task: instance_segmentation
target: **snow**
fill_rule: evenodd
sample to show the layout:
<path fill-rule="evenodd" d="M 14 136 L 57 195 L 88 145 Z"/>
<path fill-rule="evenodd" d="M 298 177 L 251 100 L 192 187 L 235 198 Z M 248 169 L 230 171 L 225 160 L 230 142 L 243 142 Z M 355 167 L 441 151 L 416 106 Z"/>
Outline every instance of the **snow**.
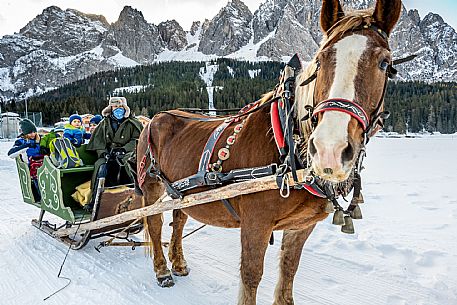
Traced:
<path fill-rule="evenodd" d="M 229 74 L 233 77 L 235 77 L 235 74 L 234 69 L 229 66 L 227 66 L 227 68 L 229 72 Z"/>
<path fill-rule="evenodd" d="M 99 45 L 93 49 L 88 52 L 90 52 L 96 54 L 94 55 L 102 56 L 104 50 L 101 44 Z"/>
<path fill-rule="evenodd" d="M 135 85 L 137 86 L 121 87 L 117 88 L 112 91 L 115 95 L 123 92 L 136 93 L 140 92 L 146 88 L 151 86 L 149 85 Z"/>
<path fill-rule="evenodd" d="M 115 55 L 109 58 L 108 57 L 108 61 L 115 65 L 122 67 L 133 67 L 139 65 L 139 63 L 123 55 L 122 52 L 120 52 Z"/>
<path fill-rule="evenodd" d="M 265 56 L 257 56 L 257 53 L 261 45 L 269 40 L 269 39 L 274 37 L 276 30 L 273 30 L 264 38 L 255 44 L 254 43 L 254 35 L 252 34 L 250 39 L 248 43 L 237 51 L 230 54 L 225 57 L 241 60 L 257 62 L 260 61 L 269 61 L 270 59 Z M 253 26 L 253 21 L 250 22 L 251 33 L 254 33 Z"/>
<path fill-rule="evenodd" d="M 57 67 L 62 70 L 64 75 L 68 74 L 67 73 L 66 68 L 67 70 L 67 65 L 72 62 L 76 61 L 77 58 L 81 56 L 72 55 L 72 56 L 59 57 L 51 59 L 50 58 L 50 62 L 54 64 Z"/>
<path fill-rule="evenodd" d="M 220 58 L 220 56 L 202 54 L 204 53 L 198 51 L 198 47 L 200 43 L 201 25 L 194 35 L 192 35 L 188 32 L 186 36 L 188 42 L 188 46 L 186 49 L 179 51 L 172 51 L 167 49 L 160 53 L 158 55 L 154 62 L 179 61 L 208 61 L 213 59 Z M 257 52 L 261 45 L 275 36 L 275 31 L 273 31 L 263 39 L 255 44 L 253 43 L 254 35 L 252 34 L 249 42 L 237 51 L 230 54 L 224 57 L 235 59 L 256 62 L 263 61 L 269 61 L 270 59 L 265 56 L 257 56 Z M 253 24 L 251 20 L 250 27 L 250 33 L 253 33 Z"/>
<path fill-rule="evenodd" d="M 9 70 L 11 69 L 7 68 L 0 68 L 0 90 L 3 91 L 15 91 L 14 85 L 11 82 L 10 74 Z"/>
<path fill-rule="evenodd" d="M 209 102 L 208 109 L 213 110 L 215 109 L 214 102 L 214 92 L 215 88 L 213 85 L 214 76 L 218 70 L 219 66 L 220 65 L 211 65 L 210 62 L 206 62 L 205 67 L 201 67 L 200 70 L 199 74 L 200 78 L 204 81 L 207 87 L 205 88 L 207 89 Z M 216 112 L 210 110 L 209 114 L 212 115 L 216 115 Z"/>
<path fill-rule="evenodd" d="M 258 75 L 261 71 L 261 69 L 257 69 L 253 70 L 248 70 L 249 75 L 251 79 L 257 77 Z"/>
<path fill-rule="evenodd" d="M 368 144 L 368 153 L 363 174 L 363 189 L 366 203 L 361 207 L 365 219 L 355 221 L 355 235 L 345 235 L 327 219 L 319 223 L 304 248 L 294 285 L 295 304 L 327 304 L 350 305 L 383 304 L 457 305 L 457 242 L 457 197 L 455 191 L 457 176 L 457 163 L 454 156 L 457 149 L 457 134 L 448 136 L 435 136 L 411 139 L 407 138 L 375 138 Z M 72 280 L 69 286 L 45 302 L 44 298 L 69 282 L 56 277 L 68 247 L 30 226 L 30 220 L 38 216 L 39 210 L 22 202 L 14 161 L 5 156 L 12 142 L 0 142 L 0 191 L 3 200 L 0 204 L 0 301 L 1 305 L 108 304 L 114 305 L 133 304 L 225 305 L 236 303 L 239 283 L 239 257 L 240 251 L 239 230 L 217 228 L 208 226 L 183 240 L 186 259 L 191 269 L 188 277 L 175 277 L 176 285 L 172 288 L 163 289 L 156 285 L 151 259 L 140 249 L 133 251 L 126 247 L 103 248 L 100 254 L 94 250 L 99 241 L 92 241 L 83 250 L 70 252 L 61 275 Z M 275 245 L 267 247 L 263 278 L 258 291 L 258 305 L 271 304 L 277 277 L 281 232 L 275 232 Z M 186 234 L 201 225 L 190 219 L 185 229 Z M 170 236 L 169 226 L 164 225 L 164 240 Z M 166 213 L 164 224 L 170 222 L 170 215 Z"/>

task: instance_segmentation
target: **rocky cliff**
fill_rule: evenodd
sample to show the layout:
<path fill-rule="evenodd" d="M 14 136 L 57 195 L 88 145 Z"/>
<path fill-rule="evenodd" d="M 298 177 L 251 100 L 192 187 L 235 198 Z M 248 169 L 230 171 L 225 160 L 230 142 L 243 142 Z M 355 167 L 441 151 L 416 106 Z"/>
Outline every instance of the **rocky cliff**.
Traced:
<path fill-rule="evenodd" d="M 319 27 L 320 0 L 265 0 L 253 14 L 241 0 L 231 0 L 213 19 L 194 23 L 187 33 L 174 19 L 155 25 L 148 22 L 140 11 L 128 6 L 123 9 L 115 23 L 109 24 L 103 16 L 86 14 L 72 9 L 64 10 L 54 6 L 48 7 L 17 33 L 0 38 L 0 97 L 6 100 L 15 97 L 30 96 L 88 76 L 96 72 L 166 60 L 206 60 L 219 56 L 224 56 L 248 60 L 286 60 L 295 53 L 299 54 L 303 61 L 309 61 L 317 49 L 322 36 Z M 430 13 L 421 19 L 417 11 L 404 8 L 400 21 L 391 37 L 390 43 L 396 58 L 411 54 L 419 54 L 418 58 L 401 66 L 399 72 L 400 80 L 455 81 L 457 77 L 457 33 L 439 15 Z M 366 8 L 373 4 L 374 0 L 342 0 L 344 8 Z"/>

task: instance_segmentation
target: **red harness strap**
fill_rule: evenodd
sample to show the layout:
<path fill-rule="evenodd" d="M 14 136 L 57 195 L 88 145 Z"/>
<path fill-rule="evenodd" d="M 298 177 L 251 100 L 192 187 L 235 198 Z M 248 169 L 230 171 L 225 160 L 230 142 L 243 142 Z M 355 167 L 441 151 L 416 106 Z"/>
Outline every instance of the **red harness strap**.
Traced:
<path fill-rule="evenodd" d="M 284 137 L 279 116 L 278 105 L 278 101 L 277 101 L 271 104 L 271 120 L 275 141 L 277 146 L 280 151 L 285 148 L 285 141 Z"/>
<path fill-rule="evenodd" d="M 147 131 L 148 143 L 147 148 L 144 154 L 138 167 L 138 183 L 140 187 L 141 188 L 144 183 L 145 178 L 147 173 L 145 169 L 146 165 L 146 161 L 148 157 L 149 154 L 151 158 L 150 162 L 152 162 L 153 154 L 151 146 L 152 142 L 150 131 L 150 126 L 152 121 L 148 123 Z"/>

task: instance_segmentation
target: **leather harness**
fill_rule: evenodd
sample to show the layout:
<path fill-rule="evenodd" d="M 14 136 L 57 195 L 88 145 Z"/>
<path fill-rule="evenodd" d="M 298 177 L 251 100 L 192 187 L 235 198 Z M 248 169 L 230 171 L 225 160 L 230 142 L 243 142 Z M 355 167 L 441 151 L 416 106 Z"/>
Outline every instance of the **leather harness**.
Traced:
<path fill-rule="evenodd" d="M 397 72 L 392 66 L 414 59 L 415 55 L 389 63 L 386 74 L 382 96 L 370 118 L 365 111 L 357 102 L 344 99 L 327 99 L 314 106 L 307 106 L 308 114 L 302 118 L 297 118 L 293 98 L 296 74 L 301 66 L 297 55 L 294 55 L 281 74 L 281 82 L 276 87 L 276 93 L 281 86 L 283 94 L 277 94 L 265 103 L 254 102 L 243 108 L 237 115 L 226 117 L 212 117 L 196 118 L 165 111 L 161 112 L 171 115 L 188 119 L 202 121 L 221 121 L 220 125 L 214 130 L 208 139 L 201 155 L 197 173 L 174 182 L 170 182 L 160 170 L 156 162 L 151 148 L 152 142 L 150 129 L 151 122 L 148 126 L 148 146 L 139 166 L 138 175 L 138 182 L 140 187 L 143 185 L 146 175 L 157 177 L 163 182 L 169 195 L 173 198 L 183 198 L 183 192 L 200 187 L 214 187 L 273 175 L 277 174 L 277 181 L 282 196 L 287 197 L 289 193 L 289 187 L 287 181 L 285 181 L 286 173 L 290 172 L 297 183 L 296 168 L 305 168 L 310 164 L 304 164 L 296 154 L 297 146 L 295 136 L 297 127 L 295 121 L 310 120 L 314 129 L 317 125 L 317 114 L 329 111 L 337 111 L 346 113 L 355 118 L 361 125 L 364 131 L 364 138 L 354 171 L 354 180 L 351 187 L 354 191 L 354 197 L 346 211 L 338 204 L 336 197 L 340 194 L 335 194 L 331 188 L 322 186 L 319 177 L 313 175 L 308 177 L 305 182 L 295 188 L 304 189 L 316 196 L 329 199 L 336 210 L 350 215 L 361 201 L 356 199 L 361 197 L 361 185 L 360 172 L 365 154 L 365 147 L 377 126 L 383 127 L 383 122 L 389 115 L 388 111 L 379 112 L 383 104 L 388 78 L 394 78 Z M 222 172 L 222 162 L 229 152 L 231 144 L 227 143 L 226 147 L 221 149 L 218 153 L 219 161 L 211 165 L 210 161 L 217 143 L 224 131 L 233 124 L 237 123 L 233 140 L 235 141 L 237 128 L 243 128 L 244 118 L 266 106 L 270 106 L 271 122 L 275 140 L 280 156 L 279 165 L 275 163 L 259 167 L 236 169 L 226 172 Z M 316 79 L 321 64 L 317 61 L 314 73 L 299 85 L 304 87 Z M 375 26 L 371 25 L 354 29 L 353 31 L 369 29 L 374 31 L 380 35 L 387 41 L 387 34 Z M 241 220 L 229 202 L 224 198 L 223 203 L 236 220 Z M 149 167 L 144 171 L 148 157 L 150 161 Z"/>

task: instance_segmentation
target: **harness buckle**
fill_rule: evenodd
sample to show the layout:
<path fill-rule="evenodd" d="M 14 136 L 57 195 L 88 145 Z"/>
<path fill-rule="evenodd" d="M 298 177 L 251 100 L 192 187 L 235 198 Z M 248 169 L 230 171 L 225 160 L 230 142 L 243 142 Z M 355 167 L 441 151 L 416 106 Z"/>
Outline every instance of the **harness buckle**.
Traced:
<path fill-rule="evenodd" d="M 213 183 L 219 182 L 217 181 L 219 180 L 216 172 L 208 172 L 206 176 L 207 180 Z"/>
<path fill-rule="evenodd" d="M 363 166 L 362 164 L 364 159 L 366 155 L 366 151 L 364 146 L 360 151 L 359 154 L 357 165 L 357 169 L 356 167 L 357 173 L 360 173 L 361 170 L 363 170 Z"/>
<path fill-rule="evenodd" d="M 289 176 L 285 174 L 285 175 L 282 176 L 282 180 L 280 189 L 280 193 L 281 197 L 286 198 L 288 198 L 290 194 L 290 187 Z"/>
<path fill-rule="evenodd" d="M 311 175 L 307 175 L 306 177 L 305 175 L 305 183 L 309 185 L 311 185 L 315 183 L 315 177 Z"/>

